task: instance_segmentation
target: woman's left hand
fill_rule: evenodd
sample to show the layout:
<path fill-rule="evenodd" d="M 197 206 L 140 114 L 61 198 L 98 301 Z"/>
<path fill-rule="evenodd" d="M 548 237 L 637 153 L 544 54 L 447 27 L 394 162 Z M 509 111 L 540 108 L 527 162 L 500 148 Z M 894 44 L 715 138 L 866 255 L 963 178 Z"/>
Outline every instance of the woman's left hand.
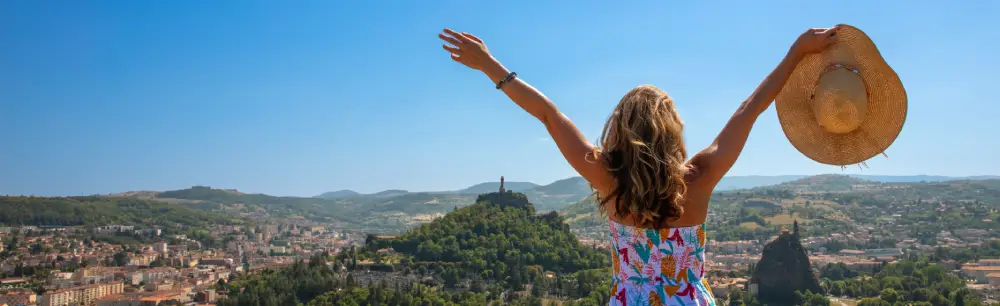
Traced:
<path fill-rule="evenodd" d="M 469 33 L 459 33 L 445 28 L 443 32 L 439 34 L 439 38 L 449 43 L 443 45 L 443 48 L 450 53 L 452 59 L 470 68 L 482 71 L 485 65 L 494 60 L 484 42 L 477 37 Z"/>
<path fill-rule="evenodd" d="M 791 49 L 796 55 L 803 56 L 814 53 L 822 52 L 823 50 L 836 43 L 836 33 L 842 27 L 839 25 L 831 28 L 813 28 L 806 31 L 797 38 Z"/>

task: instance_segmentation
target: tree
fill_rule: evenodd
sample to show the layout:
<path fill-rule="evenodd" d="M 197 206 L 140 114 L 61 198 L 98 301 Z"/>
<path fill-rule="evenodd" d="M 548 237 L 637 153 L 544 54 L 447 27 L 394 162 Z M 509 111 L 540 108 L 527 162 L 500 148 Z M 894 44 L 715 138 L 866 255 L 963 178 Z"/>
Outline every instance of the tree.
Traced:
<path fill-rule="evenodd" d="M 351 287 L 355 285 L 355 281 L 353 275 L 353 273 L 348 273 L 347 277 L 346 278 L 346 285 L 349 287 Z"/>
<path fill-rule="evenodd" d="M 115 266 L 125 266 L 128 262 L 128 253 L 124 250 L 123 250 L 114 254 L 112 260 L 112 264 Z"/>
<path fill-rule="evenodd" d="M 728 298 L 729 306 L 744 306 L 744 302 L 742 296 L 742 292 L 740 291 L 734 290 L 730 292 Z"/>
<path fill-rule="evenodd" d="M 531 292 L 533 296 L 538 297 L 543 297 L 547 294 L 548 288 L 546 280 L 540 275 L 535 277 L 535 278 L 532 282 L 532 288 Z"/>
<path fill-rule="evenodd" d="M 885 288 L 880 292 L 879 297 L 882 300 L 890 304 L 892 304 L 905 299 L 897 291 L 892 288 Z"/>

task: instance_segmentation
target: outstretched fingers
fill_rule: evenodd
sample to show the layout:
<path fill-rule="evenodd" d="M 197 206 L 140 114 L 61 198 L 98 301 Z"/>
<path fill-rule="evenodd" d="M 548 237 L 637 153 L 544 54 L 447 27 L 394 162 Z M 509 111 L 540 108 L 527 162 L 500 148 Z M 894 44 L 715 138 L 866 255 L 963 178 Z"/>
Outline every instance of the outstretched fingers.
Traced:
<path fill-rule="evenodd" d="M 479 38 L 470 33 L 466 32 L 462 32 L 462 35 L 472 40 L 481 44 L 484 42 Z"/>
<path fill-rule="evenodd" d="M 463 44 L 462 43 L 461 41 L 451 36 L 448 36 L 444 34 L 439 34 L 439 38 L 453 45 L 454 46 L 459 47 Z"/>
<path fill-rule="evenodd" d="M 459 48 L 448 46 L 450 45 L 444 44 L 446 45 L 442 45 L 445 50 L 452 54 L 459 54 L 460 50 Z"/>
<path fill-rule="evenodd" d="M 444 28 L 444 32 L 450 36 L 460 41 L 459 44 L 467 43 L 471 41 L 471 39 L 461 34 L 450 29 Z"/>

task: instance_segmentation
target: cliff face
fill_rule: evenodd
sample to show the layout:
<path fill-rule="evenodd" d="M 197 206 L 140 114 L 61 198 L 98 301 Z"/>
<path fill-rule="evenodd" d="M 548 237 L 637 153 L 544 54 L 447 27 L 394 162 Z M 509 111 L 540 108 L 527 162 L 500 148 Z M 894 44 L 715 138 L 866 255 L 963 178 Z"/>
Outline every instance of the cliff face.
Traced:
<path fill-rule="evenodd" d="M 810 291 L 814 293 L 823 293 L 819 282 L 811 267 L 806 249 L 802 246 L 797 234 L 784 233 L 776 239 L 765 246 L 760 260 L 756 266 L 751 278 L 751 282 L 758 285 L 758 299 L 765 303 L 769 303 L 773 305 L 791 305 L 794 301 L 794 293 L 798 291 L 803 292 Z"/>

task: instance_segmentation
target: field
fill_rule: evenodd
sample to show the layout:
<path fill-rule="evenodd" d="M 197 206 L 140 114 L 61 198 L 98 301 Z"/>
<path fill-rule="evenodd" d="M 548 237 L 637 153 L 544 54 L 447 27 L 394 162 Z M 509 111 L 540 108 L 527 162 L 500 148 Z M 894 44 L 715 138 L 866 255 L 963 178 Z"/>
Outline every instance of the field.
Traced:
<path fill-rule="evenodd" d="M 740 228 L 741 227 L 753 230 L 754 229 L 761 227 L 760 225 L 754 222 L 744 222 L 740 224 Z"/>
<path fill-rule="evenodd" d="M 785 199 L 780 202 L 781 207 L 790 208 L 798 206 L 801 207 L 805 207 L 807 202 L 809 202 L 809 207 L 814 208 L 834 210 L 834 211 L 840 208 L 840 205 L 836 203 L 831 201 L 821 200 L 807 200 L 803 198 L 799 197 L 794 199 Z"/>
<path fill-rule="evenodd" d="M 580 214 L 567 219 L 566 218 L 566 223 L 573 223 L 577 221 L 581 220 L 594 215 L 594 213 L 588 213 L 584 214 Z"/>
<path fill-rule="evenodd" d="M 782 213 L 784 214 L 779 214 L 775 216 L 765 218 L 769 223 L 783 225 L 790 225 L 796 220 L 800 223 L 807 223 L 813 220 L 811 220 L 799 215 L 798 213 L 794 213 L 790 215 L 786 213 Z"/>

